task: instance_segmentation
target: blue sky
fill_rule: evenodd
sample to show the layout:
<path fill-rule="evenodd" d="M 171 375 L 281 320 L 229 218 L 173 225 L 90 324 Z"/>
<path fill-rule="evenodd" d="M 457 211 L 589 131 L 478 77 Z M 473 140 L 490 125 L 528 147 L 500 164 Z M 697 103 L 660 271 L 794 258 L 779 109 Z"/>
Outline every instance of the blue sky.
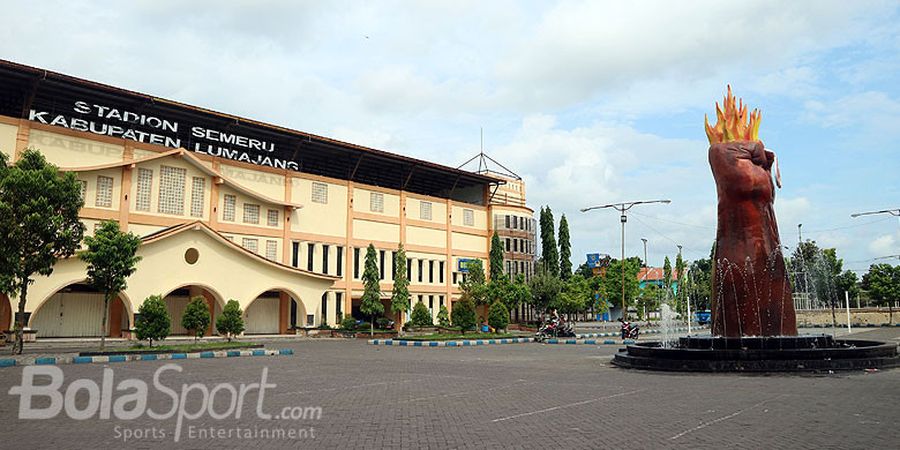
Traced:
<path fill-rule="evenodd" d="M 729 82 L 746 103 L 763 111 L 760 138 L 778 154 L 785 187 L 777 193 L 776 210 L 785 245 L 796 244 L 798 223 L 803 223 L 804 235 L 836 249 L 852 269 L 865 269 L 876 257 L 900 254 L 900 221 L 887 216 L 850 219 L 851 212 L 900 207 L 900 10 L 896 2 L 763 1 L 615 2 L 410 1 L 340 2 L 170 2 L 14 2 L 6 6 L 5 28 L 0 29 L 0 57 L 193 104 L 455 166 L 479 151 L 479 129 L 484 127 L 486 152 L 527 179 L 530 206 L 551 205 L 557 217 L 565 212 L 572 228 L 574 254 L 580 258 L 587 252 L 619 253 L 619 220 L 613 212 L 578 213 L 583 206 L 634 199 L 671 198 L 671 205 L 637 208 L 628 223 L 627 254 L 642 255 L 641 236 L 649 240 L 650 263 L 658 264 L 681 243 L 688 259 L 705 256 L 715 235 L 715 190 L 707 162 L 703 114 L 711 114 Z"/>

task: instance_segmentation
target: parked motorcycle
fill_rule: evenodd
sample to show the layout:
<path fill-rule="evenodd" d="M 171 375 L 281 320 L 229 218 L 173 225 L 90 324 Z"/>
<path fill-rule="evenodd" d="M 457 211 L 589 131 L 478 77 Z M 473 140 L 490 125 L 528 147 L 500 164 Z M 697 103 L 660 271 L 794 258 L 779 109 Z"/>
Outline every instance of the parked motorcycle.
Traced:
<path fill-rule="evenodd" d="M 570 322 L 566 322 L 559 319 L 552 318 L 554 319 L 545 320 L 541 325 L 535 337 L 538 342 L 542 342 L 548 338 L 569 337 L 575 337 L 574 325 Z"/>
<path fill-rule="evenodd" d="M 621 333 L 622 339 L 632 339 L 636 340 L 639 336 L 639 325 L 630 323 L 626 321 L 622 321 L 621 329 Z"/>

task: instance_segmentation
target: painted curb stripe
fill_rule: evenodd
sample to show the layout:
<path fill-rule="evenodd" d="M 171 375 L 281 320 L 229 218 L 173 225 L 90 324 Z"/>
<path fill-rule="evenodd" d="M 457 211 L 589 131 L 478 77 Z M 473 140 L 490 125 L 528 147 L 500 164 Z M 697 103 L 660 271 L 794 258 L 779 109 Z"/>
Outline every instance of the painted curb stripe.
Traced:
<path fill-rule="evenodd" d="M 57 365 L 69 363 L 74 364 L 109 363 L 136 361 L 146 361 L 188 359 L 205 358 L 203 359 L 216 358 L 251 356 L 266 356 L 293 355 L 294 351 L 290 349 L 271 350 L 261 349 L 253 350 L 210 351 L 195 353 L 151 354 L 135 354 L 100 356 L 48 357 L 39 357 L 30 362 L 19 362 L 14 359 L 0 359 L 0 367 L 13 367 L 19 365 Z"/>
<path fill-rule="evenodd" d="M 54 357 L 40 357 L 35 359 L 34 364 L 35 365 L 55 365 L 56 363 L 56 358 Z"/>
<path fill-rule="evenodd" d="M 0 367 L 11 367 L 16 365 L 16 360 L 14 359 L 0 359 Z"/>
<path fill-rule="evenodd" d="M 534 338 L 504 338 L 502 339 L 488 339 L 470 340 L 448 341 L 412 341 L 385 339 L 376 339 L 366 340 L 369 345 L 412 347 L 453 347 L 472 346 L 497 345 L 533 342 Z"/>

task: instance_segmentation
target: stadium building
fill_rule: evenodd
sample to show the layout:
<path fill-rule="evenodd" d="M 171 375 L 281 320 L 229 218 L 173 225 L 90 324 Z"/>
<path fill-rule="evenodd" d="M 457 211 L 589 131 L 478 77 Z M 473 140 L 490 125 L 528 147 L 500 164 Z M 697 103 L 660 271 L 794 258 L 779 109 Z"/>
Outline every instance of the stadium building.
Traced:
<path fill-rule="evenodd" d="M 517 177 L 463 170 L 238 117 L 19 64 L 0 60 L 0 148 L 13 162 L 27 148 L 35 148 L 62 171 L 76 173 L 86 203 L 80 214 L 88 235 L 103 221 L 116 220 L 124 229 L 142 237 L 141 260 L 125 291 L 110 305 L 109 332 L 112 337 L 128 337 L 140 302 L 152 294 L 163 295 L 172 318 L 173 334 L 184 334 L 179 318 L 191 296 L 204 296 L 215 319 L 229 299 L 237 300 L 245 312 L 247 333 L 269 334 L 293 333 L 295 329 L 331 325 L 349 314 L 359 318 L 364 255 L 369 244 L 375 245 L 383 299 L 388 312 L 395 253 L 401 242 L 406 250 L 412 302 L 424 302 L 435 316 L 443 304 L 451 310 L 470 259 L 482 259 L 487 269 L 490 238 L 496 229 L 502 236 L 507 252 L 507 273 L 531 275 L 535 250 L 533 211 L 525 205 L 525 183 Z M 29 291 L 25 318 L 38 337 L 95 337 L 99 335 L 103 297 L 85 284 L 86 265 L 75 257 L 59 261 L 50 277 L 37 276 Z M 0 329 L 10 329 L 16 307 L 8 294 L 0 294 Z"/>

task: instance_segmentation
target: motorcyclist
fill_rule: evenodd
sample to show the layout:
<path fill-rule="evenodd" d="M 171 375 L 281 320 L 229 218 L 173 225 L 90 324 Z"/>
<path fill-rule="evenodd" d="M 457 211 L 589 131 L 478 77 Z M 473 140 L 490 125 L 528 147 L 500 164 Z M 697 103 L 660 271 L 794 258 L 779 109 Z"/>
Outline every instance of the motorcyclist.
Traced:
<path fill-rule="evenodd" d="M 623 340 L 627 338 L 629 333 L 631 329 L 631 324 L 622 317 L 618 319 L 621 323 L 621 336 Z"/>

